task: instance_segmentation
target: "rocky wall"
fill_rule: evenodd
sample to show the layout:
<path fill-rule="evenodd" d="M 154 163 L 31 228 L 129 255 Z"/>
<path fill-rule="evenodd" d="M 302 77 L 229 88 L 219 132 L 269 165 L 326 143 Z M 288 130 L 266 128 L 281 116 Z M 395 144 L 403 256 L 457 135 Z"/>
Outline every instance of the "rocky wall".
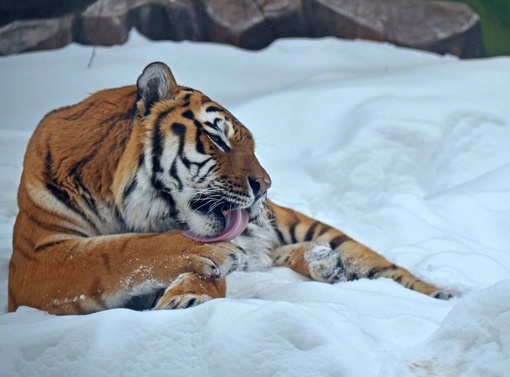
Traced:
<path fill-rule="evenodd" d="M 5 0 L 0 6 L 0 55 L 5 55 L 30 51 L 63 47 L 72 42 L 90 45 L 109 46 L 126 42 L 130 30 L 134 28 L 147 37 L 154 40 L 186 40 L 225 43 L 252 50 L 264 48 L 277 38 L 294 37 L 316 37 L 331 36 L 350 39 L 357 38 L 388 42 L 403 46 L 445 54 L 453 54 L 465 59 L 482 56 L 481 34 L 479 17 L 466 5 L 457 2 L 412 0 L 145 0 Z"/>

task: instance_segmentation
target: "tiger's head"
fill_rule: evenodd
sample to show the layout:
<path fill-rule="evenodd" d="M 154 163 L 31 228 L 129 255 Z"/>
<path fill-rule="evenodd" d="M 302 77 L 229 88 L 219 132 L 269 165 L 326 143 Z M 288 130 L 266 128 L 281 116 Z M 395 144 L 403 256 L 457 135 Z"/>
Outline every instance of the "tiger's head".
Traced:
<path fill-rule="evenodd" d="M 126 214 L 126 220 L 131 229 L 161 231 L 177 227 L 187 230 L 198 239 L 207 240 L 216 237 L 221 240 L 232 226 L 231 221 L 245 221 L 256 218 L 262 210 L 268 189 L 271 184 L 270 177 L 260 164 L 254 152 L 255 144 L 252 134 L 231 113 L 199 91 L 177 85 L 172 72 L 165 64 L 157 62 L 147 66 L 137 81 L 137 97 L 133 112 L 133 130 L 116 175 L 117 202 Z"/>

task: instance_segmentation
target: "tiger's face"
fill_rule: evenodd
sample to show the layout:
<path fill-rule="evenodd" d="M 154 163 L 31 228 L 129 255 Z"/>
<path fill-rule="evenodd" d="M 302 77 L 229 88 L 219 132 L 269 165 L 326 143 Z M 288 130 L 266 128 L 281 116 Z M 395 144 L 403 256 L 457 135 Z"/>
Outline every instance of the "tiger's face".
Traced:
<path fill-rule="evenodd" d="M 229 215 L 234 210 L 243 209 L 242 213 L 252 219 L 256 218 L 262 209 L 267 190 L 271 184 L 270 178 L 255 156 L 255 146 L 252 134 L 236 118 L 220 105 L 198 91 L 177 85 L 168 67 L 160 63 L 153 63 L 146 68 L 137 83 L 138 95 L 135 111 L 135 126 L 144 131 L 140 134 L 143 151 L 143 177 L 137 176 L 138 183 L 147 186 L 147 200 L 157 207 L 149 210 L 161 217 L 177 217 L 181 227 L 199 236 L 211 237 L 224 233 Z"/>

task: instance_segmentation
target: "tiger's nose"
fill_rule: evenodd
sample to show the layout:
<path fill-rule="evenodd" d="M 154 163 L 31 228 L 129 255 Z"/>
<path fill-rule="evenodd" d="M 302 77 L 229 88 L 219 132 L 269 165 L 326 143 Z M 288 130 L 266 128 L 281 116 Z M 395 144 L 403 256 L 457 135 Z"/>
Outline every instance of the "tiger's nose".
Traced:
<path fill-rule="evenodd" d="M 269 177 L 249 177 L 248 180 L 251 188 L 256 198 L 257 199 L 258 199 L 264 195 L 270 187 L 271 185 L 271 181 Z"/>

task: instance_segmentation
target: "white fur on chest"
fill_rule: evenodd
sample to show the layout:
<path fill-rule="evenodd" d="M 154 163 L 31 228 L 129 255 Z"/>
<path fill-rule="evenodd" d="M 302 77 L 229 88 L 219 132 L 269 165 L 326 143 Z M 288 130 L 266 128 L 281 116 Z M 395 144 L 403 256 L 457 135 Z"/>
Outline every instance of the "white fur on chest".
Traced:
<path fill-rule="evenodd" d="M 179 229 L 179 219 L 172 217 L 172 211 L 175 209 L 170 207 L 168 202 L 153 188 L 149 178 L 144 170 L 140 169 L 136 177 L 137 181 L 136 186 L 124 202 L 123 211 L 123 217 L 127 227 L 130 231 L 139 232 L 160 233 L 174 229 Z"/>
<path fill-rule="evenodd" d="M 235 238 L 232 242 L 238 245 L 244 249 L 244 252 L 240 254 L 240 260 L 239 269 L 245 271 L 257 271 L 264 270 L 272 266 L 273 262 L 271 254 L 275 249 L 278 241 L 274 232 L 268 220 L 264 218 L 256 223 L 248 223 L 248 232 L 249 236 L 242 235 Z"/>

